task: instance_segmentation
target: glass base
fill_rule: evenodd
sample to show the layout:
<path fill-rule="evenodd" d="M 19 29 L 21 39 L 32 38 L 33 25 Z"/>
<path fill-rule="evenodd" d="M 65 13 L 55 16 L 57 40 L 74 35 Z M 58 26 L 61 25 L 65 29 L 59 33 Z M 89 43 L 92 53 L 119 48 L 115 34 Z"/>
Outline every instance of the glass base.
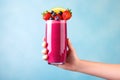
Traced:
<path fill-rule="evenodd" d="M 61 65 L 65 63 L 63 62 L 59 62 L 57 63 L 49 63 L 47 64 L 56 65 Z"/>

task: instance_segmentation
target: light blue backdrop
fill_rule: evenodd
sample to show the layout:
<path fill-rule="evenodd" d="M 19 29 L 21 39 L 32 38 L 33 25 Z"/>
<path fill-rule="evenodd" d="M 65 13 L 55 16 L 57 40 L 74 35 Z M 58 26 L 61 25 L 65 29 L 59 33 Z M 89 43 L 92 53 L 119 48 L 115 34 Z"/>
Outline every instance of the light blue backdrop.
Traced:
<path fill-rule="evenodd" d="M 43 48 L 41 47 L 42 39 L 44 35 L 45 25 L 45 21 L 42 20 L 41 13 L 45 10 L 51 9 L 51 8 L 59 6 L 72 9 L 73 15 L 72 19 L 68 21 L 68 37 L 71 39 L 72 43 L 76 50 L 79 57 L 80 58 L 86 60 L 101 62 L 110 63 L 120 63 L 120 0 L 0 0 L 0 80 L 104 80 L 104 79 L 80 73 L 73 72 L 64 70 L 47 64 L 46 62 L 42 60 L 42 56 L 41 51 Z"/>

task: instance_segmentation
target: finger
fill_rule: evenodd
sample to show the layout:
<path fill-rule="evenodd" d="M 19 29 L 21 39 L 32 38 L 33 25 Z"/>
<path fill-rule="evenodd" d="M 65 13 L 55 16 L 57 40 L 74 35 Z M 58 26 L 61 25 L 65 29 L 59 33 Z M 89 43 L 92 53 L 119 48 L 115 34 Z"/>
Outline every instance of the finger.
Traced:
<path fill-rule="evenodd" d="M 65 69 L 67 69 L 65 66 L 65 64 L 61 65 L 62 64 L 54 64 L 54 66 Z"/>
<path fill-rule="evenodd" d="M 45 41 L 42 43 L 42 47 L 46 48 L 47 47 L 47 43 Z"/>
<path fill-rule="evenodd" d="M 42 60 L 47 60 L 48 59 L 48 55 L 44 55 L 42 58 L 44 59 Z"/>
<path fill-rule="evenodd" d="M 43 37 L 42 40 L 45 41 L 45 37 Z"/>
<path fill-rule="evenodd" d="M 47 49 L 43 49 L 42 52 L 43 54 L 47 54 L 48 52 L 48 50 Z"/>
<path fill-rule="evenodd" d="M 70 40 L 71 39 L 66 40 L 68 41 L 68 47 L 70 50 L 74 50 L 74 49 Z"/>
<path fill-rule="evenodd" d="M 54 64 L 54 66 L 58 67 L 58 64 Z"/>

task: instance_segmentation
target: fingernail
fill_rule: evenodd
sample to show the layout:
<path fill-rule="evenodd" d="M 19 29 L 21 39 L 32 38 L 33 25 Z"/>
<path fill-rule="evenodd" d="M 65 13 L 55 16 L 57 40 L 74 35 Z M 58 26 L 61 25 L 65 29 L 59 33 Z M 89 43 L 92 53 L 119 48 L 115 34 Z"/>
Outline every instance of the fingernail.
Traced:
<path fill-rule="evenodd" d="M 41 57 L 45 60 L 47 59 L 47 55 L 43 55 L 45 56 Z"/>

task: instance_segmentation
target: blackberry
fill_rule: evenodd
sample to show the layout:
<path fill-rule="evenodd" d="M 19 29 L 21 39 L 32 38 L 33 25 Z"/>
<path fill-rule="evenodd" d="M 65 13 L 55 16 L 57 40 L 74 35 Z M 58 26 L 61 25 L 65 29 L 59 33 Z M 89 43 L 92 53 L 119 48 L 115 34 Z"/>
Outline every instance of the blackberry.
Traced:
<path fill-rule="evenodd" d="M 53 14 L 55 12 L 53 10 L 49 13 Z"/>
<path fill-rule="evenodd" d="M 55 15 L 56 17 L 56 13 L 54 11 L 51 15 L 54 17 Z"/>
<path fill-rule="evenodd" d="M 49 20 L 54 20 L 54 18 L 52 17 L 50 17 Z"/>
<path fill-rule="evenodd" d="M 60 10 L 58 14 L 62 15 L 64 13 L 61 11 Z"/>

